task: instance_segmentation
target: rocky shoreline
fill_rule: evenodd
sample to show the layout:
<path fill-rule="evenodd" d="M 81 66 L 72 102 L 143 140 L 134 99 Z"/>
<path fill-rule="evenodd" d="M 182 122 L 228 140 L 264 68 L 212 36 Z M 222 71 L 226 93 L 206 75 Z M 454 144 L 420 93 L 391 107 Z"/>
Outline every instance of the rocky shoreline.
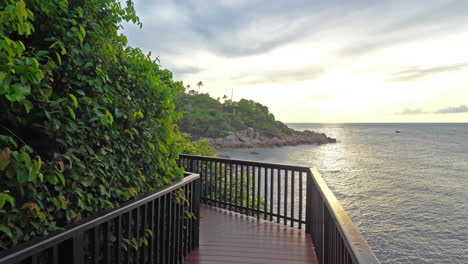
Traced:
<path fill-rule="evenodd" d="M 221 138 L 207 138 L 214 148 L 266 148 L 284 146 L 294 146 L 304 144 L 317 144 L 336 143 L 336 139 L 328 137 L 323 133 L 319 133 L 307 130 L 303 131 L 298 131 L 294 130 L 291 134 L 287 134 L 277 137 L 267 137 L 258 131 L 250 127 L 245 130 L 237 132 L 231 132 L 228 136 Z"/>

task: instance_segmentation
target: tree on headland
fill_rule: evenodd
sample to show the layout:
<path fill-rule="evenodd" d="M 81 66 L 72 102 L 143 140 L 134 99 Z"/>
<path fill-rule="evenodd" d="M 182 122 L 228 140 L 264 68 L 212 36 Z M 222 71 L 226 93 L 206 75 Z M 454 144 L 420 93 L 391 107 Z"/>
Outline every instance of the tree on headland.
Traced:
<path fill-rule="evenodd" d="M 199 86 L 199 91 L 198 91 L 200 94 L 200 90 L 201 86 L 203 86 L 204 85 L 202 81 L 199 81 L 197 84 L 198 88 Z"/>

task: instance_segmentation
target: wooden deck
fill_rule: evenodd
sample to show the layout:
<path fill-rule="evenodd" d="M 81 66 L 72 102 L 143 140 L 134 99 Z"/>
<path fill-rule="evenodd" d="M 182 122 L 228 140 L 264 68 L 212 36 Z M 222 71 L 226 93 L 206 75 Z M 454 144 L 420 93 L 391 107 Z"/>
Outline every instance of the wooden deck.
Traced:
<path fill-rule="evenodd" d="M 195 249 L 185 260 L 184 264 L 204 264 L 227 263 L 251 263 L 280 264 L 289 263 L 293 264 L 306 263 L 317 263 L 314 247 L 309 236 L 302 230 L 246 216 L 236 213 L 214 207 L 206 206 L 201 206 L 200 237 L 200 245 L 199 249 Z"/>

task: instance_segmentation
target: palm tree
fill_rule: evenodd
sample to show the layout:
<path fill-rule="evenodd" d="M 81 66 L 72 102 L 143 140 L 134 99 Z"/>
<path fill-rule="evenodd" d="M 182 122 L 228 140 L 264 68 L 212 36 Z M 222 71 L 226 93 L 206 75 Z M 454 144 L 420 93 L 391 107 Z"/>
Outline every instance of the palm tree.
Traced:
<path fill-rule="evenodd" d="M 200 94 L 200 87 L 204 85 L 202 81 L 199 81 L 197 84 L 198 88 L 199 86 L 199 91 L 198 91 Z"/>

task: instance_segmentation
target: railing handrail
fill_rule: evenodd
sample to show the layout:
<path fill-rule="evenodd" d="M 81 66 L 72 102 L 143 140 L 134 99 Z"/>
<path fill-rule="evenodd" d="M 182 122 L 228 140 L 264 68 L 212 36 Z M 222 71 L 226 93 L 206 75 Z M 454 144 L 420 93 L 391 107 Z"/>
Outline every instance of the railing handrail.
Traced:
<path fill-rule="evenodd" d="M 368 244 L 366 239 L 363 236 L 339 202 L 336 197 L 325 182 L 316 168 L 309 168 L 313 180 L 318 188 L 317 188 L 324 199 L 325 204 L 332 213 L 331 215 L 335 220 L 338 225 L 340 233 L 346 238 L 346 242 L 354 254 L 354 256 L 359 263 L 374 264 L 380 264 L 380 262 L 377 258 Z"/>
<path fill-rule="evenodd" d="M 11 261 L 18 261 L 19 255 L 23 259 L 31 256 L 41 251 L 61 242 L 73 237 L 78 233 L 81 233 L 86 231 L 113 218 L 120 216 L 150 201 L 163 196 L 183 186 L 200 178 L 200 175 L 195 173 L 189 172 L 190 175 L 185 177 L 169 186 L 164 187 L 151 194 L 126 202 L 122 206 L 103 213 L 90 219 L 85 219 L 75 224 L 68 226 L 66 230 L 55 234 L 54 233 L 44 238 L 35 239 L 1 253 L 0 260 L 0 264 L 7 264 Z"/>
<path fill-rule="evenodd" d="M 182 157 L 202 160 L 213 161 L 230 163 L 237 162 L 242 162 L 243 165 L 252 166 L 259 166 L 264 167 L 266 166 L 277 169 L 282 169 L 295 170 L 299 172 L 307 172 L 310 168 L 302 166 L 273 163 L 258 162 L 246 160 L 233 159 L 227 158 L 212 157 L 206 156 L 202 156 L 187 154 L 181 154 L 178 156 Z"/>
<path fill-rule="evenodd" d="M 179 158 L 195 161 L 199 161 L 229 164 L 262 168 L 285 170 L 293 170 L 307 175 L 306 191 L 307 197 L 305 203 L 305 218 L 306 232 L 313 233 L 313 237 L 321 239 L 321 243 L 326 240 L 330 243 L 336 248 L 341 247 L 336 240 L 329 242 L 326 232 L 330 232 L 332 229 L 338 232 L 343 240 L 343 246 L 347 248 L 353 263 L 380 264 L 380 262 L 375 255 L 367 242 L 328 186 L 319 173 L 317 169 L 303 166 L 293 166 L 233 159 L 202 156 L 182 154 Z M 204 183 L 210 185 L 213 177 L 211 173 L 206 170 L 211 166 L 202 164 L 193 166 L 198 169 L 203 168 L 203 171 L 195 171 L 208 179 Z M 284 215 L 275 215 L 270 207 L 270 212 L 263 212 L 257 208 L 256 213 L 265 213 L 271 216 L 277 216 L 278 223 L 280 218 L 288 220 L 286 210 L 283 210 Z M 213 200 L 210 193 L 210 197 L 201 197 L 210 204 L 232 205 L 231 202 L 227 204 L 223 201 L 219 201 Z M 324 255 L 320 247 L 320 259 L 326 263 L 330 261 L 334 263 L 334 256 Z M 273 188 L 270 192 L 272 196 L 269 198 L 271 208 L 273 198 Z M 244 208 L 235 202 L 233 208 L 235 209 Z M 298 219 L 289 219 L 303 224 L 301 217 Z M 318 195 L 321 199 L 312 201 L 314 195 Z M 274 195 L 281 195 L 279 188 Z M 291 177 L 292 184 L 294 187 L 294 177 Z M 329 212 L 329 216 L 325 217 L 325 211 Z M 287 182 L 285 178 L 284 187 L 286 187 Z M 265 175 L 265 182 L 267 182 L 267 175 Z M 317 212 L 316 210 L 322 210 L 322 213 Z M 281 207 L 279 201 L 277 208 Z M 206 177 L 203 173 L 209 173 Z M 236 168 L 234 174 L 238 173 Z M 289 176 L 287 173 L 282 175 Z M 193 165 L 188 164 L 190 168 Z M 279 185 L 279 181 L 275 187 Z M 329 224 L 333 221 L 333 225 Z"/>

